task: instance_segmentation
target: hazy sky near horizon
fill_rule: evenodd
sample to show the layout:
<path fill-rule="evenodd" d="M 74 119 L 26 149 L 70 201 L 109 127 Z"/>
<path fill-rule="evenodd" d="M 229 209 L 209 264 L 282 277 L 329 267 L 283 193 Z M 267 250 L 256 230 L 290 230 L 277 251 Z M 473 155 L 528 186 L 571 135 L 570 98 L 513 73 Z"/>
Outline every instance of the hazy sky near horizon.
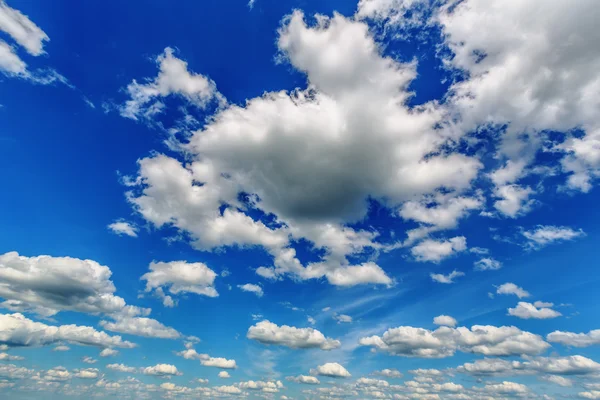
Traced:
<path fill-rule="evenodd" d="M 280 399 L 600 399 L 599 203 L 600 151 L 600 7 L 593 0 L 357 0 L 65 1 L 0 0 L 0 399 L 160 399 L 217 398 Z"/>

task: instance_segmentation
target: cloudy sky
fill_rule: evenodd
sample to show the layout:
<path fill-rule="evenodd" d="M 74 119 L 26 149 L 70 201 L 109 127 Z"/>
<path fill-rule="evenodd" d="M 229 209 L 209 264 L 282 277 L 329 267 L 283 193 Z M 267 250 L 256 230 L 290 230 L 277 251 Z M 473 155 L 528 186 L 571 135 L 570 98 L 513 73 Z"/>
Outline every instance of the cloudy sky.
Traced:
<path fill-rule="evenodd" d="M 595 0 L 225 0 L 67 1 L 0 0 L 0 399 L 163 399 L 213 398 L 280 399 L 600 399 L 599 205 L 600 157 L 600 8 Z"/>

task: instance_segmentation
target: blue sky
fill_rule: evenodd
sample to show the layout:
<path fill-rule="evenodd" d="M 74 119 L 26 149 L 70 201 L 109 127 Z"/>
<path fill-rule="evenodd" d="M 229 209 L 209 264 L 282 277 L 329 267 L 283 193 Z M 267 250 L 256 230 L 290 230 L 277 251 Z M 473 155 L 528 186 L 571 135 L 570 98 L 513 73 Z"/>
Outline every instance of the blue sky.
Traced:
<path fill-rule="evenodd" d="M 600 344 L 597 259 L 600 158 L 598 8 L 594 2 L 470 0 L 244 1 L 46 2 L 0 0 L 0 188 L 0 397 L 19 399 L 97 398 L 438 399 L 600 399 Z"/>

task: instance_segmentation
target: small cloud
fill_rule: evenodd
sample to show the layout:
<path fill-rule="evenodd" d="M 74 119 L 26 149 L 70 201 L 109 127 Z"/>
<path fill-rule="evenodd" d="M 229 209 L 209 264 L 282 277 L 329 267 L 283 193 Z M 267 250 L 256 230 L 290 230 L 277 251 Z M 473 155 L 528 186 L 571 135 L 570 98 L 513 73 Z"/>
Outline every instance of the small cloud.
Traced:
<path fill-rule="evenodd" d="M 502 268 L 502 263 L 492 258 L 482 258 L 474 263 L 474 269 L 477 271 L 482 271 L 497 270 Z"/>
<path fill-rule="evenodd" d="M 243 285 L 238 285 L 238 286 L 242 291 L 254 293 L 256 296 L 261 297 L 264 295 L 263 289 L 260 286 L 253 284 L 248 283 Z"/>
<path fill-rule="evenodd" d="M 464 276 L 465 274 L 462 272 L 454 270 L 450 274 L 446 275 L 440 274 L 430 274 L 431 279 L 435 282 L 446 284 L 450 284 L 454 283 L 455 278 Z"/>
<path fill-rule="evenodd" d="M 108 225 L 108 229 L 114 233 L 120 236 L 124 235 L 132 237 L 137 237 L 138 228 L 134 225 L 126 221 L 122 220 L 118 220 Z"/>
<path fill-rule="evenodd" d="M 531 296 L 529 292 L 518 286 L 513 283 L 508 282 L 508 283 L 503 284 L 498 287 L 496 293 L 498 294 L 511 295 L 515 295 L 520 298 L 518 299 L 529 297 Z"/>
<path fill-rule="evenodd" d="M 352 317 L 344 314 L 335 314 L 332 318 L 338 322 L 338 324 L 343 323 L 352 323 L 353 321 Z"/>

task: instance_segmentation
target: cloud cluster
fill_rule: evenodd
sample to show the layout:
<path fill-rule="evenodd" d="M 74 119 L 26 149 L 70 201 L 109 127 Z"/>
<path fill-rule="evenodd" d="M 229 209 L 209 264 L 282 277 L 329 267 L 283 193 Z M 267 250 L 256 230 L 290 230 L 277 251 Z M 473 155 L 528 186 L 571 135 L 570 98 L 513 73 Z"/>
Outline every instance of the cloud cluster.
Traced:
<path fill-rule="evenodd" d="M 247 333 L 247 338 L 264 344 L 285 346 L 290 348 L 301 349 L 318 348 L 322 350 L 331 350 L 341 346 L 340 341 L 326 337 L 318 330 L 311 328 L 298 328 L 285 325 L 279 326 L 267 320 L 264 320 L 250 327 Z"/>
<path fill-rule="evenodd" d="M 91 260 L 85 260 L 69 257 L 54 257 L 45 255 L 33 257 L 20 256 L 16 251 L 0 255 L 0 297 L 13 302 L 6 304 L 10 307 L 20 307 L 22 311 L 31 310 L 47 317 L 65 310 L 96 314 L 100 313 L 112 315 L 147 315 L 151 310 L 127 305 L 124 299 L 113 294 L 116 289 L 111 279 L 112 272 L 109 268 Z"/>
<path fill-rule="evenodd" d="M 470 328 L 461 327 L 456 328 L 443 326 L 433 331 L 409 326 L 403 326 L 389 329 L 381 336 L 362 337 L 359 341 L 360 345 L 369 346 L 394 355 L 400 356 L 430 358 L 439 358 L 452 356 L 457 351 L 491 356 L 528 355 L 536 355 L 541 353 L 551 346 L 539 336 L 511 326 L 504 326 L 500 327 L 476 325 Z"/>
<path fill-rule="evenodd" d="M 366 216 L 369 197 L 395 206 L 443 188 L 448 193 L 460 193 L 467 189 L 482 165 L 477 159 L 458 153 L 447 154 L 439 149 L 450 140 L 443 131 L 435 128 L 444 114 L 434 102 L 410 110 L 405 104 L 410 96 L 407 87 L 416 76 L 415 63 L 403 64 L 382 55 L 366 24 L 337 14 L 330 18 L 320 17 L 314 26 L 307 25 L 301 12 L 294 12 L 279 29 L 278 46 L 282 57 L 307 76 L 308 87 L 290 92 L 272 92 L 250 100 L 243 106 L 230 105 L 218 111 L 205 127 L 189 136 L 189 142 L 180 144 L 192 158 L 187 164 L 161 154 L 141 159 L 138 176 L 128 180 L 132 189 L 128 196 L 129 201 L 144 219 L 157 227 L 171 225 L 190 235 L 196 248 L 208 250 L 228 246 L 262 246 L 273 256 L 273 265 L 257 268 L 260 276 L 279 279 L 287 274 L 300 279 L 326 278 L 333 285 L 348 286 L 369 283 L 389 285 L 393 282 L 375 262 L 351 264 L 347 257 L 380 246 L 375 241 L 377 232 L 357 231 L 343 225 Z M 479 207 L 481 200 L 451 195 L 439 200 L 438 217 L 427 215 L 417 203 L 404 209 L 405 216 L 427 225 L 437 218 L 444 227 L 451 226 L 468 211 Z M 298 260 L 291 238 L 307 240 L 324 251 L 323 260 L 304 265 Z M 277 222 L 269 225 L 244 212 L 250 208 L 275 217 Z M 418 254 L 418 259 L 438 261 L 449 252 L 442 248 L 439 255 Z M 453 238 L 450 252 L 465 250 L 464 239 Z M 247 201 L 240 201 L 239 193 L 247 194 Z M 187 69 L 179 73 L 183 77 L 190 75 Z"/>
<path fill-rule="evenodd" d="M 88 326 L 68 325 L 53 326 L 38 322 L 33 321 L 20 314 L 0 314 L 0 344 L 6 344 L 11 347 L 28 346 L 40 346 L 51 345 L 63 342 L 87 346 L 93 346 L 103 348 L 117 347 L 124 348 L 132 348 L 136 346 L 135 344 L 124 340 L 119 336 L 112 336 Z"/>
<path fill-rule="evenodd" d="M 204 264 L 199 262 L 193 263 L 189 263 L 185 261 L 174 261 L 172 262 L 152 262 L 149 266 L 150 271 L 142 276 L 140 279 L 146 281 L 146 292 L 153 292 L 158 296 L 163 299 L 163 304 L 169 307 L 173 307 L 175 303 L 172 297 L 165 294 L 165 290 L 174 295 L 189 293 L 211 297 L 217 297 L 218 293 L 213 285 L 217 274 Z"/>

